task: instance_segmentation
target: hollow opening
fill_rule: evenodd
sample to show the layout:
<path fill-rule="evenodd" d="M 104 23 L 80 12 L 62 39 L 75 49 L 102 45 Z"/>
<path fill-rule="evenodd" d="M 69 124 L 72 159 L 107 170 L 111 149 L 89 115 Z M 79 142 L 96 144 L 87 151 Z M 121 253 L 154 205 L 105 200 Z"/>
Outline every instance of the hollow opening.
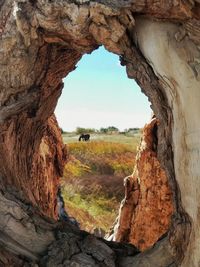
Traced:
<path fill-rule="evenodd" d="M 90 55 L 86 55 L 78 64 L 78 68 L 65 79 L 63 92 L 55 112 L 58 122 L 62 130 L 63 139 L 68 151 L 68 159 L 64 169 L 64 174 L 60 184 L 61 188 L 58 195 L 58 209 L 60 219 L 69 221 L 82 229 L 101 237 L 113 240 L 131 243 L 144 250 L 154 244 L 167 230 L 169 226 L 172 207 L 167 211 L 163 201 L 155 201 L 165 186 L 168 186 L 167 178 L 156 157 L 158 141 L 157 130 L 157 123 L 146 129 L 146 137 L 141 141 L 144 124 L 152 118 L 152 111 L 145 95 L 141 94 L 139 86 L 133 80 L 127 79 L 125 69 L 120 64 L 118 57 L 101 47 Z M 153 169 L 154 164 L 160 165 L 155 167 L 154 174 L 152 170 L 146 170 L 144 177 L 140 166 L 136 166 L 136 155 L 140 142 L 146 142 L 148 148 L 144 154 L 146 158 L 139 160 L 139 165 L 143 165 L 144 169 L 149 163 Z M 171 194 L 168 189 L 163 191 L 163 199 L 167 201 L 167 206 L 171 200 Z M 143 217 L 152 214 L 152 222 L 142 223 Z M 158 231 L 152 228 L 157 226 L 161 227 Z M 128 210 L 123 214 L 123 209 Z M 128 225 L 124 226 L 125 220 Z M 150 209 L 149 213 L 144 211 Z M 88 135 L 88 139 L 83 137 Z M 136 217 L 135 222 L 132 217 Z"/>

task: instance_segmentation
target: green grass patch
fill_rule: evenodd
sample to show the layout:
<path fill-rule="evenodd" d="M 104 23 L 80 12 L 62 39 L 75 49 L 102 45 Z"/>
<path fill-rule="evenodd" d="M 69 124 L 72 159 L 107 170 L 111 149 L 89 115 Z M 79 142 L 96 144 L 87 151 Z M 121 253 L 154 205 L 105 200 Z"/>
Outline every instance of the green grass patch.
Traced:
<path fill-rule="evenodd" d="M 110 227 L 114 222 L 118 212 L 119 206 L 119 202 L 115 198 L 109 199 L 103 196 L 95 196 L 92 194 L 88 195 L 78 192 L 72 195 L 70 191 L 68 186 L 64 186 L 62 192 L 63 190 L 63 195 L 65 202 L 66 207 L 68 207 L 68 211 L 70 215 L 76 217 L 79 222 L 86 231 L 91 231 L 98 226 L 106 231 L 108 231 Z"/>

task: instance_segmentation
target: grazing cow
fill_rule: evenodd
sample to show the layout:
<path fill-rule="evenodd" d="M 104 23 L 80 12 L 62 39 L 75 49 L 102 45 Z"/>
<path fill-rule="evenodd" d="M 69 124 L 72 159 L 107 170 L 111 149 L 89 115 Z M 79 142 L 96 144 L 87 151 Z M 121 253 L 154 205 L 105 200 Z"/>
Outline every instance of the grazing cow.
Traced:
<path fill-rule="evenodd" d="M 90 134 L 81 134 L 79 138 L 79 141 L 83 140 L 84 141 L 89 141 L 90 137 Z"/>

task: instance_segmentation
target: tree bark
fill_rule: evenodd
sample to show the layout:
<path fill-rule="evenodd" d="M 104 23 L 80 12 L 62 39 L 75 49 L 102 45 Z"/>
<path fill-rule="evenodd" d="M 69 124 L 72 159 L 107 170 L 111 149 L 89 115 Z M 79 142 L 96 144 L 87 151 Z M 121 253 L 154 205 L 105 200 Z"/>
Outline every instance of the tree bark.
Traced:
<path fill-rule="evenodd" d="M 122 202 L 120 208 L 118 220 L 113 230 L 113 240 L 120 242 L 125 242 L 133 244 L 141 250 L 143 251 L 155 244 L 161 236 L 165 235 L 169 228 L 171 221 L 171 217 L 173 213 L 172 197 L 172 193 L 169 187 L 168 180 L 166 174 L 157 158 L 157 147 L 158 145 L 157 132 L 159 125 L 159 121 L 153 116 L 152 120 L 144 126 L 141 139 L 136 158 L 136 162 L 133 174 L 125 178 L 124 182 L 125 190 L 125 197 Z"/>
<path fill-rule="evenodd" d="M 199 132 L 200 97 L 199 88 L 199 50 L 200 34 L 199 30 L 200 8 L 199 1 L 183 1 L 179 0 L 163 1 L 142 0 L 138 1 L 66 1 L 20 0 L 12 1 L 0 1 L 0 80 L 0 197 L 0 265 L 5 266 L 32 266 L 36 263 L 40 266 L 72 266 L 76 263 L 82 266 L 149 266 L 155 266 L 155 257 L 161 266 L 199 266 L 199 213 L 198 200 L 199 170 L 198 165 L 200 144 L 198 140 Z M 126 66 L 128 77 L 136 80 L 151 102 L 154 112 L 160 123 L 158 131 L 158 158 L 167 175 L 173 195 L 174 213 L 168 235 L 147 252 L 134 256 L 138 252 L 136 247 L 103 241 L 78 230 L 69 225 L 63 225 L 56 222 L 56 194 L 66 156 L 66 152 L 61 141 L 61 136 L 53 114 L 54 110 L 63 87 L 62 78 L 75 69 L 76 64 L 83 54 L 91 52 L 103 44 L 106 49 L 120 56 L 122 64 Z"/>

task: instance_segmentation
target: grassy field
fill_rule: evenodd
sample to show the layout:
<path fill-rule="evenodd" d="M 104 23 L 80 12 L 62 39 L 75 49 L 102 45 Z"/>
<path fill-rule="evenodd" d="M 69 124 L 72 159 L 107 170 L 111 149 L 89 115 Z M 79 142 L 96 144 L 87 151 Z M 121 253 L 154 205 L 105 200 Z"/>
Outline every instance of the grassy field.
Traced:
<path fill-rule="evenodd" d="M 124 144 L 128 146 L 134 150 L 136 150 L 136 149 L 141 137 L 141 135 L 140 131 L 133 135 L 115 134 L 90 134 L 90 141 L 102 141 L 116 143 L 120 144 Z M 77 135 L 74 133 L 65 133 L 61 136 L 63 136 L 63 139 L 64 143 L 68 144 L 70 143 L 74 143 L 78 141 L 79 135 Z"/>
<path fill-rule="evenodd" d="M 67 143 L 68 153 L 68 162 L 65 167 L 64 172 L 64 176 L 62 180 L 62 190 L 65 201 L 66 208 L 68 213 L 79 221 L 82 229 L 92 232 L 93 229 L 99 227 L 107 231 L 108 231 L 116 219 L 120 203 L 124 196 L 123 180 L 126 176 L 132 174 L 135 160 L 136 148 L 140 139 L 140 135 L 129 137 L 122 135 L 91 135 L 91 141 L 87 142 L 78 142 L 78 136 L 66 134 L 62 136 Z"/>

